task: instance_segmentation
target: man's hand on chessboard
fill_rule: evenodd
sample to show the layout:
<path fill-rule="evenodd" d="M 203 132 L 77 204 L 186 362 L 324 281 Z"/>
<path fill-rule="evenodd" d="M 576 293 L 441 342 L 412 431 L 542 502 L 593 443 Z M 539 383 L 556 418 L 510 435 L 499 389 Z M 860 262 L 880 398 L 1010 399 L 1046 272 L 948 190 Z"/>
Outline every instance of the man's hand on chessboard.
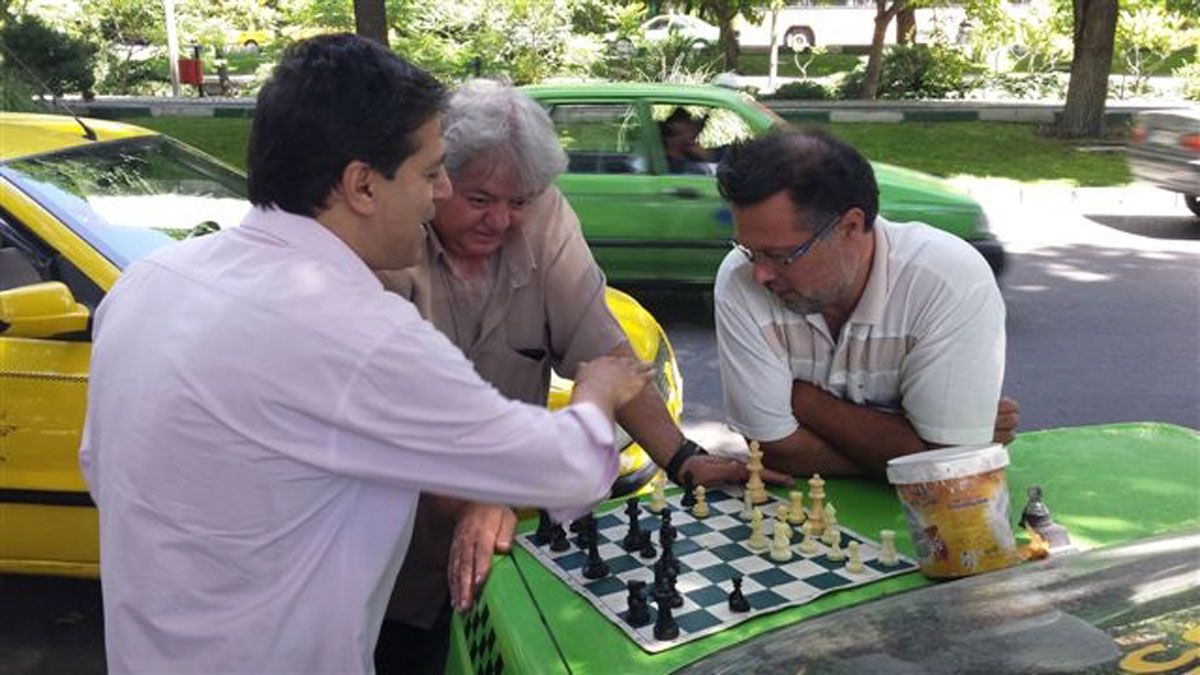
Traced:
<path fill-rule="evenodd" d="M 451 602 L 454 609 L 462 613 L 469 610 L 487 578 L 493 553 L 508 553 L 511 549 L 517 517 L 509 507 L 491 504 L 470 503 L 461 512 L 456 526 L 448 564 L 448 574 Z"/>
<path fill-rule="evenodd" d="M 698 454 L 689 458 L 684 462 L 681 472 L 682 476 L 691 475 L 695 485 L 702 485 L 709 487 L 725 484 L 743 485 L 749 478 L 749 472 L 745 463 L 740 460 L 708 454 L 703 456 Z M 764 467 L 761 476 L 764 482 L 775 486 L 789 487 L 795 483 L 791 475 Z"/>

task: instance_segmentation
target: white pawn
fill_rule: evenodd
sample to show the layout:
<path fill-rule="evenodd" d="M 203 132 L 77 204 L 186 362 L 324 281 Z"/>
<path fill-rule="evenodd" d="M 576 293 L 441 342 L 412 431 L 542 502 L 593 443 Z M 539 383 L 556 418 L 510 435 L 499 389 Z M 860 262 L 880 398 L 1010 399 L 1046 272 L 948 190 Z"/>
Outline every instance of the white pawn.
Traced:
<path fill-rule="evenodd" d="M 806 520 L 806 516 L 803 505 L 804 493 L 798 490 L 788 492 L 791 504 L 788 513 L 789 513 L 788 520 L 791 525 L 798 525 Z"/>
<path fill-rule="evenodd" d="M 899 564 L 898 554 L 895 545 L 895 531 L 885 529 L 880 531 L 881 549 L 878 558 L 880 564 L 889 567 Z"/>
<path fill-rule="evenodd" d="M 813 527 L 811 521 L 803 523 L 802 529 L 804 537 L 800 545 L 800 552 L 806 555 L 814 555 L 818 550 L 816 539 L 813 535 Z"/>
<path fill-rule="evenodd" d="M 845 554 L 840 544 L 840 536 L 830 547 L 829 552 L 827 556 L 830 561 L 841 561 L 845 559 Z"/>
<path fill-rule="evenodd" d="M 845 571 L 852 573 L 862 573 L 865 569 L 861 559 L 859 545 L 857 541 L 852 541 L 849 545 L 849 558 L 845 566 Z"/>
<path fill-rule="evenodd" d="M 706 501 L 706 489 L 703 485 L 694 487 L 694 496 L 696 501 L 692 508 L 692 513 L 695 518 L 700 519 L 706 518 L 710 515 L 710 511 Z"/>
<path fill-rule="evenodd" d="M 749 490 L 744 492 L 743 499 L 743 508 L 738 517 L 743 520 L 749 521 L 753 518 L 754 506 Z"/>
<path fill-rule="evenodd" d="M 774 561 L 781 562 L 786 562 L 792 558 L 793 554 L 790 548 L 790 542 L 791 528 L 787 525 L 785 521 L 777 518 L 774 522 L 774 536 L 771 546 L 771 557 Z"/>
<path fill-rule="evenodd" d="M 659 513 L 667 507 L 667 503 L 665 493 L 665 476 L 660 472 L 653 480 L 653 487 L 652 498 L 647 507 L 652 513 Z"/>
<path fill-rule="evenodd" d="M 821 537 L 822 542 L 828 545 L 832 545 L 835 540 L 840 539 L 840 530 L 836 516 L 837 512 L 832 502 L 825 504 L 825 527 Z"/>
<path fill-rule="evenodd" d="M 764 532 L 763 515 L 759 508 L 754 508 L 751 523 L 751 534 L 746 546 L 752 551 L 756 553 L 760 553 L 768 550 L 769 546 Z"/>

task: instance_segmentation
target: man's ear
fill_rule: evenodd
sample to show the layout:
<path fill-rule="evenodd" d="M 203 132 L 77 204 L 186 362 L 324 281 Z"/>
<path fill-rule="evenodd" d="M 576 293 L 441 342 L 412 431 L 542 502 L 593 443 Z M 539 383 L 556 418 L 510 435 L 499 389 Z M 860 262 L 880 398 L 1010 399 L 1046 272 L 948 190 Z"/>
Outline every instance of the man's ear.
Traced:
<path fill-rule="evenodd" d="M 857 232 L 861 232 L 865 230 L 865 214 L 861 208 L 853 207 L 846 212 L 843 217 L 843 224 L 847 235 Z"/>
<path fill-rule="evenodd" d="M 343 169 L 340 179 L 334 189 L 334 197 L 339 200 L 350 210 L 356 214 L 366 216 L 373 215 L 377 207 L 376 194 L 377 185 L 375 180 L 378 174 L 367 164 L 359 160 L 351 160 Z"/>

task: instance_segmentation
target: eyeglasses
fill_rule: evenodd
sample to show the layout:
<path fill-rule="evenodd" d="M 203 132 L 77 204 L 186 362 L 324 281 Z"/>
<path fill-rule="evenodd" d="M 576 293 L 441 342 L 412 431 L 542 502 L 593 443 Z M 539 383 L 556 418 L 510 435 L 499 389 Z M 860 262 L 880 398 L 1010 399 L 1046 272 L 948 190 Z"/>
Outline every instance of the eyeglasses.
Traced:
<path fill-rule="evenodd" d="M 731 245 L 745 256 L 751 264 L 770 263 L 779 267 L 786 267 L 791 265 L 807 253 L 826 233 L 830 229 L 840 221 L 843 214 L 839 214 L 817 229 L 809 239 L 797 246 L 785 255 L 776 255 L 760 251 L 754 251 L 736 241 L 731 241 Z"/>

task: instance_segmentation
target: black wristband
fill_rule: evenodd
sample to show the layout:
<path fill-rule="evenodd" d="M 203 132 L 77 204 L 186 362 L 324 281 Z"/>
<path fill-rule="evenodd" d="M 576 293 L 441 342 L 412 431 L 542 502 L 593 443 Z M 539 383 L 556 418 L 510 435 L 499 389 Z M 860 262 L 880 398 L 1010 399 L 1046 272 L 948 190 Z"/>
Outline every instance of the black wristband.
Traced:
<path fill-rule="evenodd" d="M 685 438 L 683 442 L 664 468 L 669 479 L 677 485 L 683 485 L 682 477 L 679 474 L 685 461 L 695 455 L 708 455 L 707 451 L 693 441 Z"/>

